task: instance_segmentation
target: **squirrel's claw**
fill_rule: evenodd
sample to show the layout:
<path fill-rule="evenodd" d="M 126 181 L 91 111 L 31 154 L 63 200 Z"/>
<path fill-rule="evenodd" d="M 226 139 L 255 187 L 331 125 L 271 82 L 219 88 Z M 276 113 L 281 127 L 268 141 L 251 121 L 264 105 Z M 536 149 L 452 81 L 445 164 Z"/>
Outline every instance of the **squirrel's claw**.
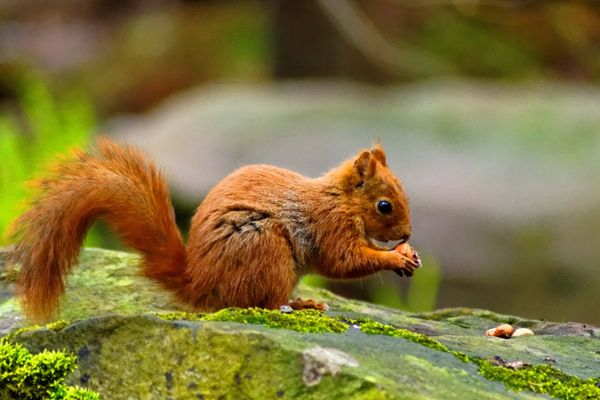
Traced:
<path fill-rule="evenodd" d="M 412 277 L 415 269 L 421 267 L 421 261 L 419 256 L 416 252 L 409 257 L 404 256 L 404 265 L 402 268 L 398 268 L 393 270 L 397 275 L 401 276 Z"/>
<path fill-rule="evenodd" d="M 413 273 L 413 271 L 414 270 L 410 269 L 400 268 L 402 269 L 397 269 L 393 270 L 395 273 L 401 277 L 405 276 L 408 277 L 412 277 Z"/>

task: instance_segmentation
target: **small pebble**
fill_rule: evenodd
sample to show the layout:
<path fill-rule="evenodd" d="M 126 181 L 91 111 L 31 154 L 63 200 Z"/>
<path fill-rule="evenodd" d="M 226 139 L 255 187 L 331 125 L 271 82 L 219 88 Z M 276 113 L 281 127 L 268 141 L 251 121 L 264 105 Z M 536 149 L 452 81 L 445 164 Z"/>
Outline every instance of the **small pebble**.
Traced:
<path fill-rule="evenodd" d="M 522 361 L 514 361 L 512 362 L 508 362 L 504 364 L 505 367 L 516 370 L 522 369 L 524 367 L 530 365 Z"/>
<path fill-rule="evenodd" d="M 280 306 L 280 312 L 287 314 L 291 314 L 294 311 L 292 307 L 288 305 L 284 305 Z"/>
<path fill-rule="evenodd" d="M 491 360 L 494 365 L 502 366 L 508 368 L 517 370 L 530 365 L 523 361 L 512 361 L 510 362 L 503 359 L 499 356 L 494 356 L 493 360 Z"/>

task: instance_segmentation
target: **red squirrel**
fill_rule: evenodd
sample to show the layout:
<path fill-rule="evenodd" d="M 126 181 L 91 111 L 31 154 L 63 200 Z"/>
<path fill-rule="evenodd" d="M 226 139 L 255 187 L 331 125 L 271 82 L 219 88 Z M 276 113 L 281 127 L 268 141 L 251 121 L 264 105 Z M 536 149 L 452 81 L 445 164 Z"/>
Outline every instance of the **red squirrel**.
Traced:
<path fill-rule="evenodd" d="M 192 310 L 209 311 L 227 307 L 261 307 L 275 309 L 288 303 L 290 295 L 302 272 L 310 268 L 329 278 L 359 278 L 384 270 L 392 270 L 409 277 L 420 264 L 420 259 L 406 243 L 411 233 L 408 202 L 400 182 L 388 168 L 383 148 L 378 144 L 350 159 L 318 178 L 312 179 L 288 170 L 268 165 L 251 165 L 240 168 L 226 177 L 210 191 L 193 216 L 186 248 L 177 226 L 165 179 L 160 171 L 135 148 L 103 138 L 98 140 L 95 149 L 76 152 L 74 159 L 58 163 L 47 178 L 38 182 L 38 192 L 30 208 L 17 219 L 14 261 L 22 266 L 17 288 L 24 311 L 32 319 L 47 320 L 56 313 L 67 275 L 77 260 L 86 232 L 96 219 L 104 220 L 127 246 L 136 250 L 144 257 L 140 267 L 143 275 L 159 283 L 181 303 Z M 315 302 L 298 300 L 292 304 L 294 308 L 322 306 Z M 381 246 L 381 242 L 404 243 L 392 250 Z"/>

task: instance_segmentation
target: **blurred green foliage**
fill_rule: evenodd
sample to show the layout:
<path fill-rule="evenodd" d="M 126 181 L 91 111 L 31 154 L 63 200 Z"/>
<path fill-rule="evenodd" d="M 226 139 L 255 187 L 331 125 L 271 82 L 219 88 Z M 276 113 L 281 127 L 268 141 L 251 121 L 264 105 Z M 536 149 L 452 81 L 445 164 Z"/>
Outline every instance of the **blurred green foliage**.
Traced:
<path fill-rule="evenodd" d="M 302 276 L 300 280 L 300 282 L 306 285 L 311 287 L 322 288 L 326 288 L 327 286 L 327 279 L 319 275 L 313 274 L 307 274 L 303 276 Z"/>
<path fill-rule="evenodd" d="M 423 267 L 417 270 L 411 279 L 407 289 L 404 294 L 398 289 L 396 280 L 386 280 L 379 285 L 372 284 L 369 289 L 369 294 L 370 300 L 376 303 L 409 311 L 414 312 L 430 311 L 436 308 L 441 279 L 441 269 L 438 263 L 432 257 L 423 257 Z"/>
<path fill-rule="evenodd" d="M 267 2 L 253 0 L 244 2 L 203 2 L 123 3 L 117 8 L 103 2 L 49 2 L 40 10 L 28 6 L 28 2 L 16 2 L 5 9 L 0 24 L 6 24 L 4 40 L 11 45 L 0 68 L 0 90 L 10 82 L 13 72 L 40 71 L 58 88 L 85 90 L 95 102 L 97 114 L 106 117 L 118 113 L 147 111 L 178 91 L 216 81 L 262 82 L 271 80 L 313 78 L 339 78 L 387 84 L 448 77 L 507 79 L 513 81 L 558 79 L 592 82 L 600 82 L 600 67 L 597 44 L 600 39 L 600 8 L 590 2 L 498 1 L 410 1 L 346 2 L 355 13 L 349 17 L 344 8 L 334 7 L 328 13 L 322 5 L 327 1 L 286 2 L 282 1 Z M 37 37 L 69 37 L 52 42 L 52 51 L 40 51 Z"/>
<path fill-rule="evenodd" d="M 270 43 L 268 18 L 254 2 L 232 4 L 224 2 L 209 4 L 167 5 L 129 14 L 120 15 L 118 24 L 111 26 L 112 31 L 101 51 L 91 56 L 89 62 L 81 65 L 76 73 L 72 71 L 63 75 L 59 85 L 63 87 L 83 87 L 91 94 L 97 107 L 97 112 L 102 116 L 123 112 L 137 112 L 146 110 L 173 93 L 201 83 L 216 80 L 262 80 L 269 74 Z"/>
<path fill-rule="evenodd" d="M 55 99 L 41 80 L 32 75 L 22 77 L 16 85 L 17 103 L 18 112 L 4 112 L 0 117 L 0 157 L 3 161 L 0 165 L 0 231 L 5 233 L 0 239 L 0 244 L 6 244 L 8 240 L 6 233 L 11 223 L 26 206 L 28 194 L 26 182 L 42 175 L 48 164 L 58 155 L 64 155 L 71 148 L 85 146 L 95 128 L 95 119 L 90 102 L 82 95 L 75 93 L 66 94 L 59 99 Z M 101 242 L 97 234 L 90 234 L 87 245 L 95 245 Z"/>
<path fill-rule="evenodd" d="M 523 78 L 540 75 L 539 67 L 543 61 L 534 44 L 523 39 L 492 24 L 452 12 L 446 9 L 441 9 L 431 13 L 421 29 L 416 31 L 411 41 L 417 48 L 427 50 L 454 66 L 456 71 L 463 75 L 476 77 L 515 78 Z"/>

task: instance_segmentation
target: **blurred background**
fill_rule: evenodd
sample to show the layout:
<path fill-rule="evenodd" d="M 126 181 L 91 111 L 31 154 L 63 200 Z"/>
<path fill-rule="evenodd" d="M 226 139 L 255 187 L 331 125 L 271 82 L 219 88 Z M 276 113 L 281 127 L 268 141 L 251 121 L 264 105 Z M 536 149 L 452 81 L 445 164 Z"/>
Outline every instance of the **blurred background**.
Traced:
<path fill-rule="evenodd" d="M 316 177 L 380 137 L 393 170 L 402 180 L 411 200 L 414 231 L 411 242 L 424 255 L 424 267 L 409 281 L 387 272 L 361 281 L 335 282 L 309 276 L 307 283 L 329 287 L 341 294 L 415 311 L 454 306 L 477 307 L 534 318 L 600 323 L 597 306 L 600 300 L 600 6 L 596 1 L 468 0 L 141 1 L 3 0 L 0 4 L 0 225 L 2 231 L 21 210 L 27 195 L 23 182 L 43 172 L 45 164 L 70 147 L 86 145 L 99 131 L 141 147 L 167 172 L 180 224 L 185 232 L 194 209 L 211 187 L 233 169 L 248 163 L 272 163 Z M 100 225 L 89 235 L 88 245 L 119 248 L 119 243 Z"/>

